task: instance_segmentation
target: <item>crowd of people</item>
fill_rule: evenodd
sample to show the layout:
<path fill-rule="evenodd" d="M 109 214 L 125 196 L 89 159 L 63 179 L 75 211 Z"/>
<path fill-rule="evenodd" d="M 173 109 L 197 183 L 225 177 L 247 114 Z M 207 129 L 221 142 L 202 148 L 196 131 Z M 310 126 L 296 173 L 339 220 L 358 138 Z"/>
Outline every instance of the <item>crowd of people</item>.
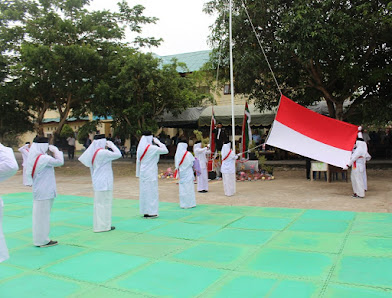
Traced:
<path fill-rule="evenodd" d="M 50 215 L 54 200 L 57 194 L 54 168 L 64 165 L 64 155 L 55 145 L 49 145 L 48 138 L 36 136 L 32 144 L 27 143 L 18 150 L 22 153 L 23 184 L 32 187 L 33 201 L 32 220 L 32 241 L 34 246 L 42 248 L 57 245 L 57 241 L 50 238 Z M 91 143 L 79 158 L 80 162 L 90 170 L 94 194 L 93 225 L 93 232 L 106 232 L 116 229 L 112 224 L 113 178 L 112 161 L 122 157 L 121 152 L 117 145 L 103 134 L 96 134 Z M 160 156 L 168 153 L 167 146 L 149 132 L 145 132 L 139 142 L 136 155 L 136 175 L 139 179 L 139 194 L 140 212 L 144 218 L 155 218 L 159 216 L 158 165 Z M 201 193 L 208 192 L 207 154 L 210 154 L 209 145 L 203 148 L 201 142 L 196 142 L 193 149 L 196 157 L 188 151 L 188 145 L 185 140 L 178 138 L 175 158 L 175 163 L 179 185 L 179 204 L 181 208 L 196 208 L 196 199 L 194 186 L 195 174 L 195 168 L 197 175 L 197 190 Z M 231 150 L 231 144 L 227 142 L 222 147 L 222 170 L 225 195 L 232 196 L 235 192 L 235 160 L 239 157 Z M 7 179 L 16 173 L 18 166 L 12 149 L 0 144 L 0 181 Z M 2 229 L 2 211 L 3 203 L 0 198 L 0 262 L 8 258 L 8 252 Z"/>
<path fill-rule="evenodd" d="M 53 145 L 49 145 L 48 137 L 36 137 L 32 144 L 27 143 L 18 150 L 22 153 L 23 163 L 23 184 L 32 187 L 33 202 L 32 219 L 32 231 L 33 245 L 40 247 L 46 247 L 58 244 L 58 242 L 50 238 L 50 214 L 56 194 L 56 184 L 54 167 L 61 167 L 64 163 L 63 152 Z M 181 208 L 196 208 L 196 200 L 194 182 L 196 172 L 197 192 L 204 193 L 209 191 L 208 184 L 207 155 L 219 155 L 224 192 L 225 196 L 233 196 L 236 191 L 236 161 L 241 153 L 235 154 L 222 125 L 218 125 L 215 131 L 216 152 L 211 152 L 209 145 L 203 147 L 201 142 L 197 141 L 193 147 L 194 156 L 188 149 L 188 143 L 183 139 L 177 136 L 175 142 L 177 143 L 175 157 L 176 176 L 179 180 L 179 204 Z M 97 233 L 111 231 L 116 228 L 112 225 L 113 178 L 112 161 L 122 157 L 121 151 L 116 143 L 102 134 L 95 134 L 94 139 L 79 158 L 80 162 L 90 170 L 94 194 L 93 231 Z M 136 154 L 136 175 L 139 179 L 139 198 L 140 214 L 145 218 L 157 218 L 159 214 L 158 163 L 161 155 L 168 154 L 167 144 L 153 136 L 151 132 L 145 131 L 139 142 Z M 364 198 L 367 189 L 366 162 L 371 158 L 367 149 L 366 134 L 360 130 L 347 168 L 352 166 L 351 177 L 354 198 Z M 18 166 L 12 149 L 0 144 L 0 181 L 6 180 L 17 172 Z M 2 217 L 3 203 L 0 197 L 0 262 L 8 259 L 8 252 L 2 229 Z"/>

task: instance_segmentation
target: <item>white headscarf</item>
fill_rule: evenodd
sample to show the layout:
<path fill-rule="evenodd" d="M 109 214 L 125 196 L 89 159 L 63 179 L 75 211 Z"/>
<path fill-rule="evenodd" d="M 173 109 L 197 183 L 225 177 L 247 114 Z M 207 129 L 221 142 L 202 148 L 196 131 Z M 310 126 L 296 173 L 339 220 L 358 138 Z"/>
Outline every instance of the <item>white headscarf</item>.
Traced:
<path fill-rule="evenodd" d="M 202 148 L 202 143 L 200 142 L 193 146 L 193 151 L 196 158 L 198 159 L 200 166 L 201 169 L 205 169 L 207 166 L 207 161 L 206 154 L 210 152 L 208 149 L 209 148 Z"/>
<path fill-rule="evenodd" d="M 152 145 L 153 137 L 152 135 L 147 135 L 149 136 L 143 135 L 140 140 L 137 149 L 137 158 L 140 162 L 140 158 L 143 154 L 145 150 L 148 145 Z"/>
<path fill-rule="evenodd" d="M 1 144 L 0 145 L 0 181 L 4 181 L 12 176 L 16 173 L 18 169 L 18 165 L 17 163 L 12 149 L 8 147 L 6 147 Z"/>
<path fill-rule="evenodd" d="M 179 143 L 178 143 L 175 155 L 175 167 L 178 168 L 181 161 L 184 155 L 187 150 L 188 144 L 186 143 L 181 142 Z"/>
<path fill-rule="evenodd" d="M 153 137 L 153 135 L 143 135 L 140 140 L 137 148 L 136 161 L 136 177 L 139 177 L 140 175 L 140 159 L 148 145 L 152 145 Z"/>
<path fill-rule="evenodd" d="M 355 148 L 353 152 L 353 155 L 355 152 L 355 156 L 359 156 L 366 157 L 367 153 L 367 146 L 366 142 L 359 140 L 357 140 L 356 143 Z"/>
<path fill-rule="evenodd" d="M 222 157 L 222 161 L 225 157 L 226 159 L 227 153 L 228 155 L 231 149 L 231 143 L 227 143 L 223 145 L 222 148 L 221 153 Z"/>
<path fill-rule="evenodd" d="M 93 158 L 95 153 L 98 149 L 105 149 L 106 143 L 107 142 L 106 138 L 101 138 L 103 139 L 99 139 L 93 140 L 93 142 L 91 144 L 85 151 L 78 159 L 81 163 L 87 167 L 91 167 L 93 166 L 92 161 Z"/>
<path fill-rule="evenodd" d="M 49 145 L 48 143 L 39 143 L 33 142 L 30 148 L 28 158 L 26 164 L 26 174 L 29 181 L 28 182 L 32 184 L 32 172 L 37 159 L 40 154 L 42 154 L 42 155 L 36 165 L 35 169 L 35 173 L 37 173 L 41 171 L 41 170 L 45 168 L 50 160 L 47 155 L 46 152 L 48 151 Z"/>
<path fill-rule="evenodd" d="M 193 151 L 194 153 L 197 149 L 201 149 L 202 147 L 202 143 L 200 142 L 198 143 L 193 145 Z"/>

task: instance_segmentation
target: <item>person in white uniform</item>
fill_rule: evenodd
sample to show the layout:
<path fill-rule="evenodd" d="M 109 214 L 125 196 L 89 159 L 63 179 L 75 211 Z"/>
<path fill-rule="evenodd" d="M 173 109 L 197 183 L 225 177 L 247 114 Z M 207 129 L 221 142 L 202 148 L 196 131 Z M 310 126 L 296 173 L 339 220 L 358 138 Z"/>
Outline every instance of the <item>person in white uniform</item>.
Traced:
<path fill-rule="evenodd" d="M 139 179 L 139 195 L 140 213 L 144 215 L 145 218 L 156 218 L 159 214 L 159 202 L 158 179 L 158 164 L 160 156 L 169 152 L 166 146 L 156 138 L 154 138 L 151 132 L 148 131 L 143 133 L 143 135 L 139 142 L 136 155 L 136 175 Z M 153 140 L 156 145 L 152 144 Z"/>
<path fill-rule="evenodd" d="M 235 163 L 238 158 L 238 157 L 231 148 L 231 144 L 230 142 L 223 145 L 221 153 L 222 159 L 222 163 L 221 170 L 225 195 L 228 196 L 232 196 L 235 194 L 236 190 L 236 167 Z"/>
<path fill-rule="evenodd" d="M 366 166 L 366 162 L 370 161 L 371 159 L 371 155 L 367 152 L 366 156 L 365 157 L 365 162 L 363 175 L 364 183 L 364 188 L 366 192 L 368 190 L 367 179 Z"/>
<path fill-rule="evenodd" d="M 103 232 L 113 230 L 116 228 L 111 225 L 112 213 L 113 189 L 113 178 L 112 161 L 121 157 L 121 152 L 112 141 L 107 141 L 104 134 L 95 135 L 93 142 L 79 158 L 79 160 L 85 166 L 90 168 L 91 175 L 94 192 L 94 205 L 93 228 L 93 232 Z M 106 146 L 112 150 L 105 149 Z"/>
<path fill-rule="evenodd" d="M 362 173 L 363 175 L 364 185 L 364 189 L 366 192 L 368 188 L 367 185 L 367 179 L 366 166 L 366 162 L 370 161 L 371 159 L 371 155 L 367 152 L 365 157 L 364 170 Z M 359 130 L 358 134 L 358 138 L 362 138 L 366 144 L 367 146 L 368 144 L 368 140 L 369 142 L 370 138 L 365 129 L 364 131 L 361 125 L 360 127 L 359 125 L 358 130 Z M 367 138 L 365 137 L 366 135 L 367 137 Z"/>
<path fill-rule="evenodd" d="M 212 153 L 209 149 L 209 145 L 207 145 L 207 147 L 202 148 L 202 144 L 201 141 L 197 141 L 193 147 L 193 151 L 195 155 L 195 157 L 199 160 L 200 168 L 201 172 L 199 176 L 197 176 L 197 191 L 203 193 L 209 192 L 208 191 L 208 176 L 207 163 L 207 159 L 206 155 Z"/>
<path fill-rule="evenodd" d="M 4 146 L 0 143 L 0 182 L 5 180 L 11 177 L 16 173 L 18 169 L 18 165 L 16 160 L 12 149 Z M 3 216 L 3 208 L 4 204 L 0 196 L 0 263 L 8 259 L 9 255 L 8 250 L 3 232 L 2 224 Z"/>
<path fill-rule="evenodd" d="M 353 191 L 354 192 L 352 196 L 354 198 L 365 198 L 365 190 L 364 175 L 366 159 L 367 153 L 368 155 L 366 142 L 362 139 L 362 135 L 359 131 L 358 137 L 351 156 L 350 161 L 347 167 L 352 166 L 351 175 L 351 179 Z"/>
<path fill-rule="evenodd" d="M 19 148 L 18 151 L 21 152 L 22 156 L 23 178 L 23 185 L 27 186 L 31 186 L 28 181 L 29 181 L 26 174 L 26 164 L 29 152 L 30 144 L 30 142 L 26 142 L 26 144 Z"/>
<path fill-rule="evenodd" d="M 32 224 L 33 244 L 38 247 L 46 247 L 56 245 L 59 243 L 49 238 L 50 230 L 50 214 L 53 203 L 56 196 L 56 184 L 54 167 L 58 167 L 64 165 L 64 159 L 63 154 L 56 146 L 48 144 L 48 138 L 42 137 L 36 137 L 31 145 L 26 165 L 26 171 L 28 183 L 32 184 L 33 192 L 33 207 Z M 52 153 L 53 157 L 45 153 L 49 150 Z"/>
<path fill-rule="evenodd" d="M 194 177 L 193 164 L 195 159 L 193 155 L 187 150 L 188 144 L 184 141 L 180 141 L 177 146 L 175 157 L 175 165 L 179 178 L 179 192 L 180 208 L 192 208 L 196 206 L 195 192 L 194 187 Z"/>

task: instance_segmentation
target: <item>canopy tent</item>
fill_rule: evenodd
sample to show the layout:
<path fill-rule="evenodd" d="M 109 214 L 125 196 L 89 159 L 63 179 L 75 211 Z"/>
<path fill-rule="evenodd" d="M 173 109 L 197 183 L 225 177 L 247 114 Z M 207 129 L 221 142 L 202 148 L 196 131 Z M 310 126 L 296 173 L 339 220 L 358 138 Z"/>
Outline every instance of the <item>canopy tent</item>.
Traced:
<path fill-rule="evenodd" d="M 271 109 L 273 110 L 266 109 L 260 112 L 258 108 L 253 105 L 249 105 L 249 109 L 251 116 L 251 126 L 270 126 L 274 120 L 276 113 L 277 108 Z M 231 105 L 224 105 L 220 106 L 214 106 L 214 112 L 217 123 L 221 122 L 223 126 L 231 126 Z M 211 120 L 212 110 L 211 106 L 204 109 L 199 118 L 199 126 L 210 126 Z M 244 105 L 234 105 L 235 126 L 242 126 L 244 114 Z"/>
<path fill-rule="evenodd" d="M 165 127 L 187 127 L 210 126 L 211 122 L 212 107 L 194 107 L 186 109 L 175 117 L 171 112 L 165 112 L 158 120 L 158 125 Z M 260 112 L 258 108 L 253 105 L 249 105 L 249 109 L 251 117 L 251 126 L 270 126 L 273 122 L 277 111 L 277 107 L 270 109 L 266 109 Z M 217 123 L 221 122 L 225 126 L 231 126 L 231 105 L 219 105 L 214 107 L 214 112 Z M 242 126 L 244 114 L 244 105 L 234 105 L 235 126 Z M 320 114 L 328 115 L 328 109 L 325 102 L 320 102 L 306 107 Z"/>
<path fill-rule="evenodd" d="M 192 127 L 197 127 L 199 118 L 205 107 L 193 107 L 185 110 L 181 113 L 176 116 L 175 116 L 170 112 L 166 112 L 158 119 L 158 123 L 160 126 L 167 127 L 187 127 L 185 126 Z"/>

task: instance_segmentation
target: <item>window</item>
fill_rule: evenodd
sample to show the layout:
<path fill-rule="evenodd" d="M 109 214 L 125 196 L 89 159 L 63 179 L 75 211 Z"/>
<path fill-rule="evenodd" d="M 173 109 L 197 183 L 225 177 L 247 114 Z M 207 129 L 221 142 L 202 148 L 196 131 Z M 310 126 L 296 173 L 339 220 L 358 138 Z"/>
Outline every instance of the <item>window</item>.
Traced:
<path fill-rule="evenodd" d="M 224 94 L 231 94 L 231 89 L 230 84 L 225 84 L 224 87 Z"/>
<path fill-rule="evenodd" d="M 198 89 L 199 92 L 202 93 L 208 94 L 210 91 L 210 90 L 208 86 L 199 86 Z"/>

